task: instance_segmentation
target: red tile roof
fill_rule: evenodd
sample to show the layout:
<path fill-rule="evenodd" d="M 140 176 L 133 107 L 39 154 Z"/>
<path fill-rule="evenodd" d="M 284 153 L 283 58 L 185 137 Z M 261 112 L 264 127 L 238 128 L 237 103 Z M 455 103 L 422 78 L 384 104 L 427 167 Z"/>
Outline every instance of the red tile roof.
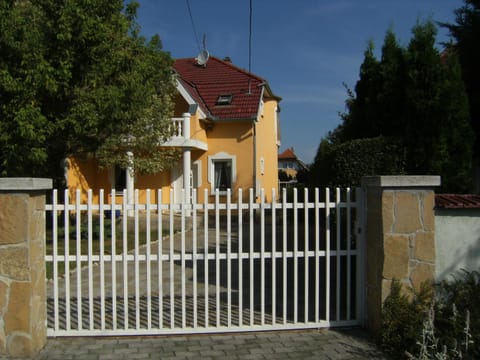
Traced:
<path fill-rule="evenodd" d="M 438 208 L 452 209 L 455 208 L 457 209 L 462 208 L 466 209 L 468 208 L 472 209 L 473 208 L 480 208 L 480 195 L 464 194 L 435 194 L 435 207 Z"/>
<path fill-rule="evenodd" d="M 178 59 L 175 61 L 174 68 L 179 76 L 179 80 L 185 88 L 211 120 L 225 120 L 256 119 L 260 104 L 262 93 L 262 86 L 267 84 L 265 80 L 235 66 L 231 62 L 221 60 L 215 57 L 210 57 L 205 66 L 199 66 L 194 58 Z M 220 95 L 233 95 L 231 104 L 227 105 L 216 105 L 217 100 Z"/>
<path fill-rule="evenodd" d="M 296 161 L 297 157 L 295 153 L 293 148 L 287 148 L 287 149 L 278 155 L 278 159 L 283 160 L 291 159 L 295 159 Z"/>

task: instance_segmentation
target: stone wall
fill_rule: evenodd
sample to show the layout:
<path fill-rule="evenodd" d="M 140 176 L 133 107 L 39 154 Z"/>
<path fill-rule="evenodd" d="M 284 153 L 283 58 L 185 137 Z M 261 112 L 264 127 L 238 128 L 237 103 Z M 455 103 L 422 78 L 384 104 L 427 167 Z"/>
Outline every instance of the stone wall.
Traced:
<path fill-rule="evenodd" d="M 46 340 L 46 298 L 45 275 L 45 190 L 52 188 L 52 181 L 47 179 L 0 178 L 0 356 L 5 355 L 12 357 L 31 357 L 44 347 Z"/>
<path fill-rule="evenodd" d="M 435 276 L 435 244 L 434 187 L 440 185 L 440 178 L 436 176 L 379 176 L 377 177 L 367 177 L 362 180 L 362 186 L 365 194 L 366 218 L 366 325 L 375 334 L 379 333 L 381 322 L 381 311 L 383 302 L 390 292 L 392 280 L 397 278 L 404 286 L 418 289 L 425 281 L 433 281 Z"/>

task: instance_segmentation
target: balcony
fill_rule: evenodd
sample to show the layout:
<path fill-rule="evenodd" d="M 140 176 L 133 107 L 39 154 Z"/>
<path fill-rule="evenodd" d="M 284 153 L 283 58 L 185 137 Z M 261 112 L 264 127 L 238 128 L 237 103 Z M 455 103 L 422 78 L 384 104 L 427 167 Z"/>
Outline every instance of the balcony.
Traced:
<path fill-rule="evenodd" d="M 194 149 L 204 150 L 204 151 L 208 150 L 208 144 L 204 142 L 190 137 L 190 114 L 184 114 L 184 117 L 178 117 L 172 118 L 173 135 L 171 139 L 162 144 L 162 146 L 177 147 L 186 147 Z"/>

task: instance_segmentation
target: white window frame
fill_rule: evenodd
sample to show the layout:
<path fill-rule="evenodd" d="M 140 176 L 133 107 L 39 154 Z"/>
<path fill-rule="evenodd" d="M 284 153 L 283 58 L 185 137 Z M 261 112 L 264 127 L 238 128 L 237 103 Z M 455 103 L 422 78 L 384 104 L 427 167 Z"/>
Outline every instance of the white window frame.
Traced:
<path fill-rule="evenodd" d="M 236 156 L 229 154 L 225 152 L 220 152 L 216 154 L 208 157 L 208 181 L 210 184 L 211 191 L 211 195 L 215 195 L 215 162 L 227 161 L 231 161 L 231 187 L 233 188 L 236 181 Z M 222 195 L 226 195 L 228 191 L 218 191 Z"/>

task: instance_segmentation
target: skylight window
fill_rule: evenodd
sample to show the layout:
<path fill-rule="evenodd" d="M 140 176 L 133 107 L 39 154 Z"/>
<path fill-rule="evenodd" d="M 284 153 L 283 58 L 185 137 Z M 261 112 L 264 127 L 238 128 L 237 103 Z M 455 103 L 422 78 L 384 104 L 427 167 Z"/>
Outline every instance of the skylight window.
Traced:
<path fill-rule="evenodd" d="M 230 105 L 232 101 L 233 97 L 233 95 L 231 94 L 221 94 L 223 95 L 219 95 L 216 102 L 216 105 Z"/>

